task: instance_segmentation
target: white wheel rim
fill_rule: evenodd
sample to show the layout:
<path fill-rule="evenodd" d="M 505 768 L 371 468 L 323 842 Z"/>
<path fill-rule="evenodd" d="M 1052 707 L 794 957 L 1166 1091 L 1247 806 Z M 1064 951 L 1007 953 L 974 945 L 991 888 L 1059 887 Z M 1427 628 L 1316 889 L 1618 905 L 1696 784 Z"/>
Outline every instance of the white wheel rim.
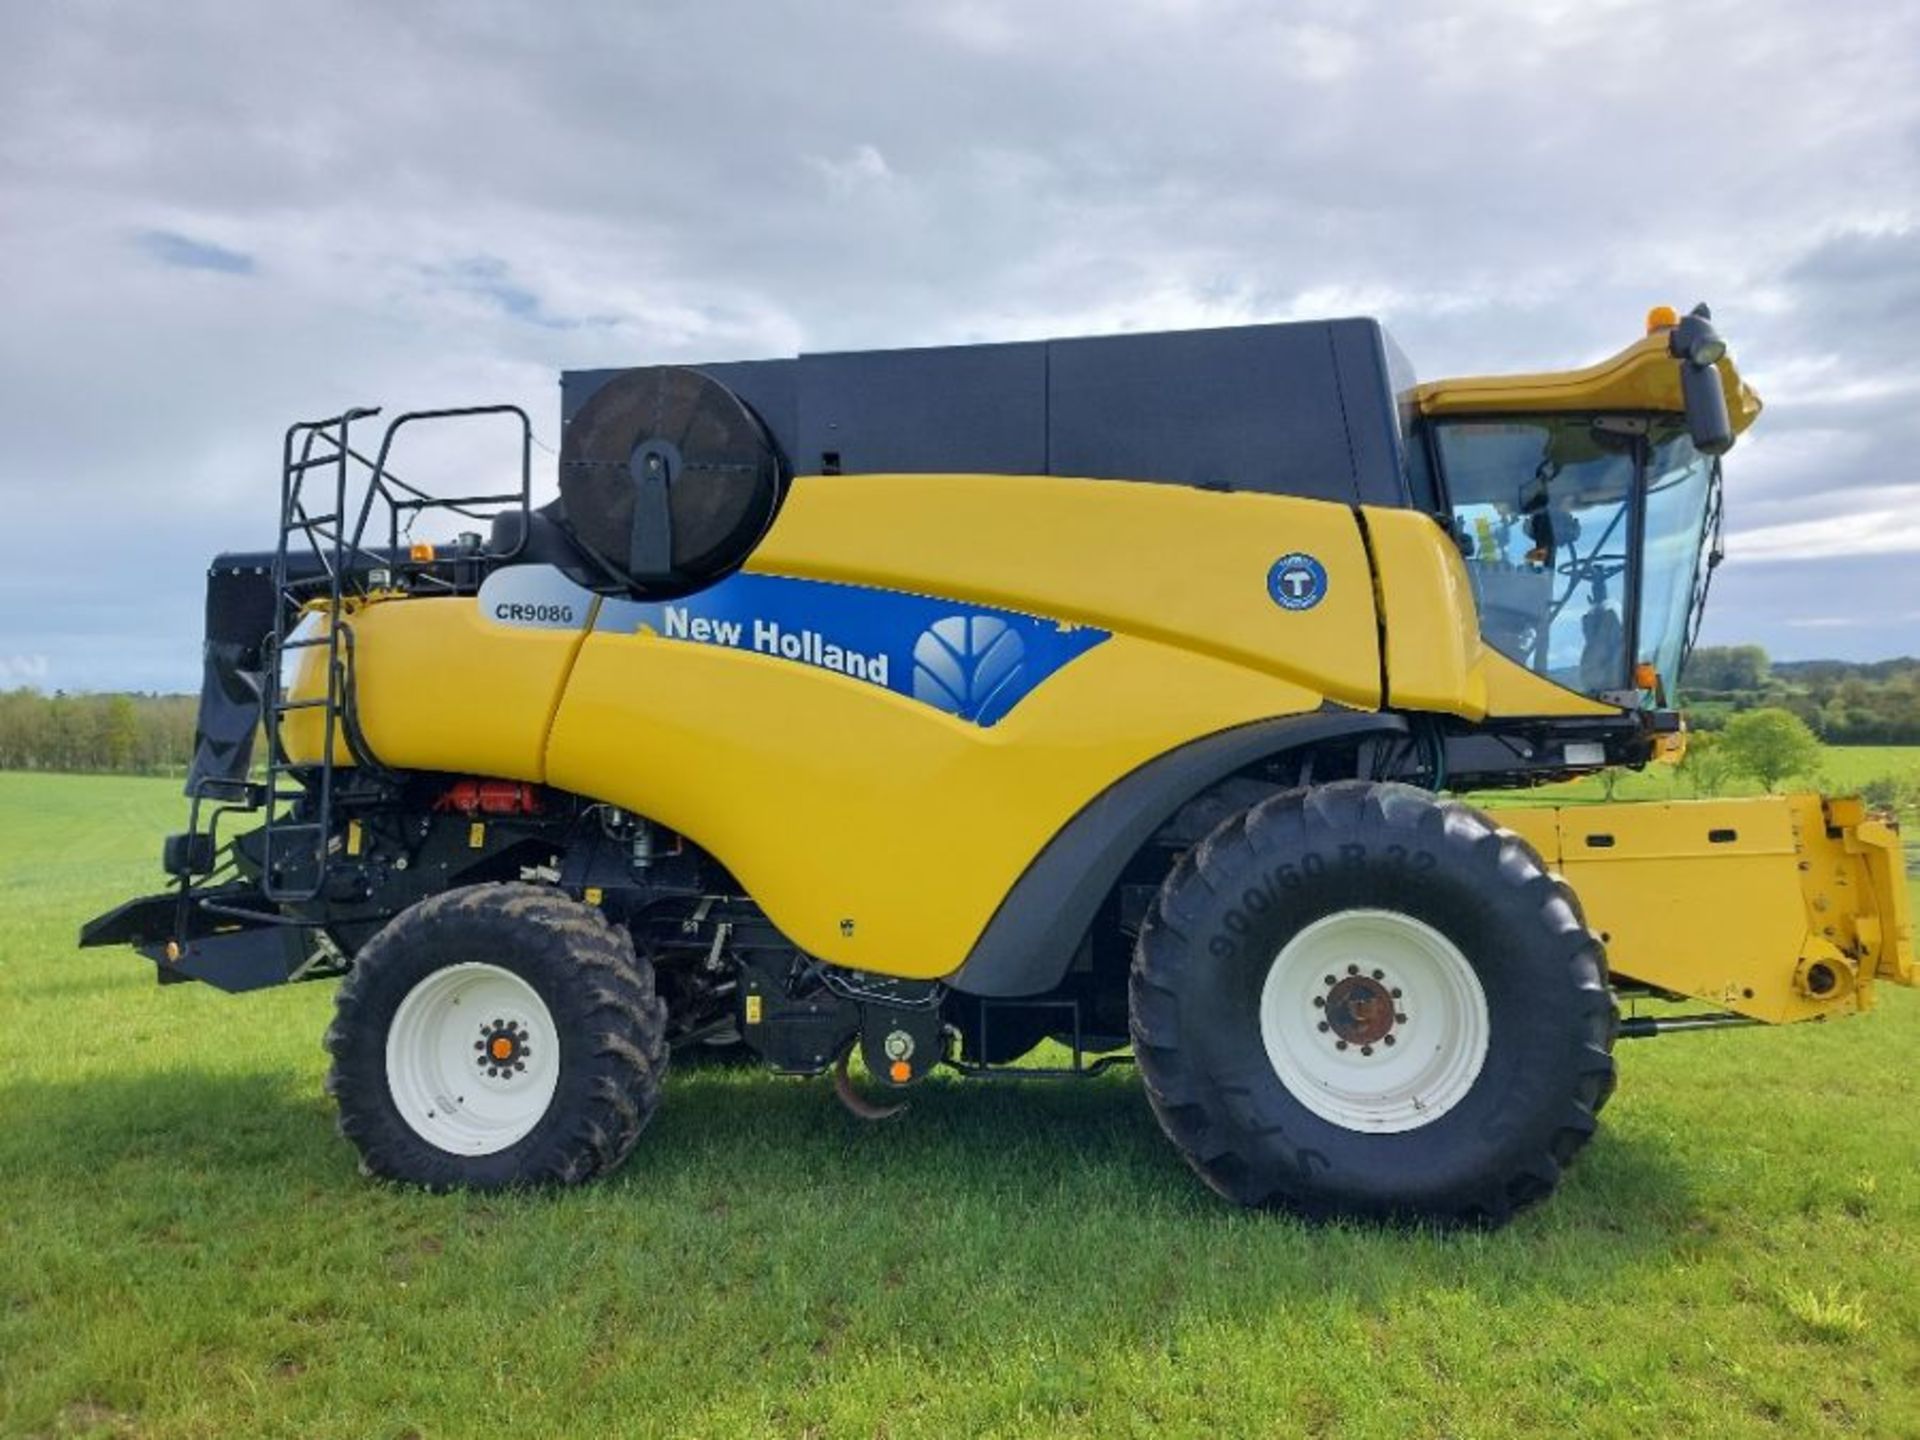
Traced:
<path fill-rule="evenodd" d="M 529 1134 L 548 1111 L 557 1085 L 560 1061 L 557 1030 L 545 1003 L 531 985 L 511 971 L 486 963 L 461 963 L 442 968 L 418 982 L 402 1001 L 387 1034 L 386 1065 L 390 1094 L 403 1121 L 426 1142 L 456 1155 L 475 1156 L 501 1152 Z"/>
<path fill-rule="evenodd" d="M 1431 1124 L 1457 1105 L 1471 1090 L 1485 1062 L 1490 1028 L 1485 994 L 1476 973 L 1456 945 L 1436 929 L 1408 915 L 1379 909 L 1351 909 L 1328 915 L 1302 929 L 1280 950 L 1268 972 L 1260 998 L 1260 1027 L 1266 1053 L 1278 1078 L 1294 1098 L 1316 1115 L 1349 1131 L 1399 1133 Z"/>

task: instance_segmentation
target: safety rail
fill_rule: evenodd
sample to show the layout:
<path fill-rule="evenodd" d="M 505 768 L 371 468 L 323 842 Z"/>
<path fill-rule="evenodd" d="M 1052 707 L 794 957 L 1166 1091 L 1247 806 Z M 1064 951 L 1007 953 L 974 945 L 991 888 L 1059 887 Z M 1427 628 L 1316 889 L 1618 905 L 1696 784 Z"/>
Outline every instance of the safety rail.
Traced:
<path fill-rule="evenodd" d="M 263 720 L 267 744 L 264 781 L 256 794 L 264 810 L 261 893 L 274 904 L 312 901 L 324 889 L 336 783 L 336 753 L 343 745 L 357 765 L 376 772 L 381 768 L 354 724 L 351 604 L 391 584 L 411 564 L 421 576 L 432 575 L 433 553 L 416 561 L 402 547 L 423 512 L 443 511 L 480 522 L 516 506 L 524 520 L 531 507 L 532 423 L 522 408 L 509 404 L 406 412 L 388 423 L 372 459 L 352 446 L 352 426 L 379 415 L 378 408 L 354 407 L 330 418 L 291 424 L 283 440 L 279 522 L 271 578 L 275 600 L 273 625 L 264 650 Z M 410 425 L 497 415 L 514 416 L 520 427 L 520 482 L 517 491 L 437 495 L 399 478 L 389 464 L 398 433 Z M 287 754 L 280 728 L 287 716 L 308 711 L 320 712 L 318 760 L 296 764 Z M 324 683 L 320 693 L 289 697 L 286 661 L 306 651 L 320 652 Z M 315 476 L 331 478 L 316 510 L 309 505 L 308 481 Z M 314 563 L 294 566 L 295 554 Z M 310 629 L 301 622 L 318 615 Z"/>

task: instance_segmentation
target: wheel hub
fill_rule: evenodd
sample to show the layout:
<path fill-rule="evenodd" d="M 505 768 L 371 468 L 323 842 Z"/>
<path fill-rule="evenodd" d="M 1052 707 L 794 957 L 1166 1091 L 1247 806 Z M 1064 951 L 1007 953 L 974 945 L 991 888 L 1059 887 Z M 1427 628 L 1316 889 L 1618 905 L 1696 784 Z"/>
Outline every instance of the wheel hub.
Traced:
<path fill-rule="evenodd" d="M 1371 1046 L 1389 1038 L 1395 1022 L 1394 999 L 1380 980 L 1364 975 L 1350 975 L 1336 980 L 1321 1003 L 1330 1032 L 1348 1045 Z"/>
<path fill-rule="evenodd" d="M 1327 974 L 1323 979 L 1324 993 L 1314 996 L 1312 1005 L 1323 1013 L 1316 1026 L 1317 1032 L 1329 1038 L 1339 1052 L 1357 1048 L 1363 1057 L 1372 1057 L 1376 1047 L 1390 1047 L 1399 1043 L 1396 1028 L 1408 1024 L 1402 989 L 1380 967 L 1364 973 L 1358 965 L 1347 965 L 1345 975 Z"/>
<path fill-rule="evenodd" d="M 496 1019 L 490 1024 L 480 1025 L 481 1038 L 474 1043 L 476 1065 L 484 1069 L 489 1078 L 511 1080 L 513 1076 L 526 1070 L 526 1057 L 532 1053 L 527 1027 L 517 1019 Z"/>

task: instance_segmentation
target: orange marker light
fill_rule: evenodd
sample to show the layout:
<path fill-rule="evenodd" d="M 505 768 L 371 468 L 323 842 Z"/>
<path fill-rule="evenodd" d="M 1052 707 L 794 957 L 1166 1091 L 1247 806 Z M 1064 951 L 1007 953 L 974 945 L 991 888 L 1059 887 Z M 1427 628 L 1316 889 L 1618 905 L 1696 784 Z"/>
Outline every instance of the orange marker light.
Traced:
<path fill-rule="evenodd" d="M 912 1072 L 910 1064 L 903 1060 L 896 1060 L 890 1065 L 889 1075 L 894 1084 L 905 1084 L 910 1080 Z"/>
<path fill-rule="evenodd" d="M 1647 333 L 1650 335 L 1662 330 L 1671 329 L 1677 326 L 1679 322 L 1678 312 L 1674 307 L 1667 305 L 1659 305 L 1651 308 L 1647 313 L 1646 322 Z"/>
<path fill-rule="evenodd" d="M 1652 691 L 1658 689 L 1659 677 L 1656 668 L 1650 662 L 1640 662 L 1635 668 L 1634 679 L 1636 688 L 1645 691 Z"/>
<path fill-rule="evenodd" d="M 431 563 L 436 557 L 435 547 L 431 543 L 417 542 L 410 546 L 410 557 L 413 562 L 420 563 Z"/>

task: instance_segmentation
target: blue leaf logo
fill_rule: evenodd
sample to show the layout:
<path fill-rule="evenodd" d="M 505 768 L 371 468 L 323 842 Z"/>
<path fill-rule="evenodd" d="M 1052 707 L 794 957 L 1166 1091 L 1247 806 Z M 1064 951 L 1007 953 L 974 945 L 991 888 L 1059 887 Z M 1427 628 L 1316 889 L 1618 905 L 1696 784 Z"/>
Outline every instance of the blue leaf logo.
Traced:
<path fill-rule="evenodd" d="M 1026 659 L 1026 648 L 1019 634 L 1000 618 L 985 615 L 953 616 L 937 621 L 921 634 L 913 649 L 913 698 L 969 721 L 988 715 L 1004 693 L 1015 689 Z"/>

